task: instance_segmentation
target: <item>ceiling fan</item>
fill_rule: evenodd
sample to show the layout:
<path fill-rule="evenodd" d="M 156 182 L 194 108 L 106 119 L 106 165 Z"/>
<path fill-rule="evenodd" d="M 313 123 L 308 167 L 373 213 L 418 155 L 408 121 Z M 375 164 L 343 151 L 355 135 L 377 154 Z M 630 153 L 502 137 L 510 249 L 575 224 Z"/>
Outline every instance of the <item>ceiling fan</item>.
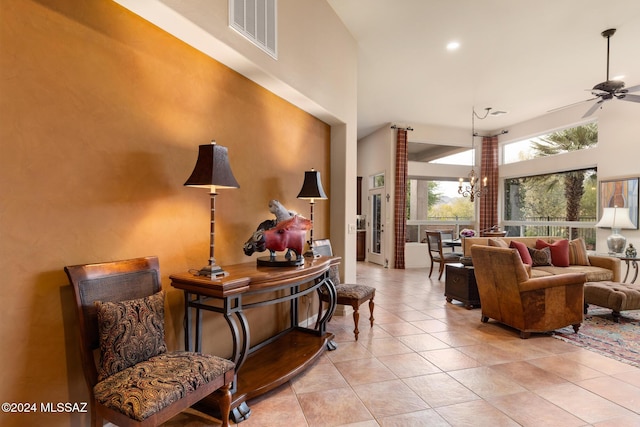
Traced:
<path fill-rule="evenodd" d="M 609 80 L 609 61 L 610 39 L 615 33 L 617 29 L 607 29 L 600 34 L 607 39 L 607 64 L 606 81 L 596 84 L 591 90 L 593 98 L 583 101 L 586 102 L 597 100 L 587 111 L 583 116 L 583 119 L 591 115 L 606 101 L 613 99 L 618 99 L 633 102 L 640 102 L 640 95 L 632 95 L 628 93 L 631 92 L 640 91 L 640 85 L 625 88 L 625 82 L 618 80 Z"/>
<path fill-rule="evenodd" d="M 616 31 L 616 29 L 607 29 L 600 34 L 607 39 L 607 68 L 606 81 L 596 84 L 590 91 L 594 97 L 586 100 L 574 103 L 558 108 L 547 111 L 553 112 L 565 109 L 575 105 L 597 100 L 581 118 L 586 118 L 593 114 L 604 102 L 615 98 L 632 102 L 640 102 L 640 96 L 629 94 L 629 92 L 634 92 L 640 90 L 640 85 L 625 88 L 625 82 L 618 80 L 609 80 L 609 50 L 610 38 Z"/>

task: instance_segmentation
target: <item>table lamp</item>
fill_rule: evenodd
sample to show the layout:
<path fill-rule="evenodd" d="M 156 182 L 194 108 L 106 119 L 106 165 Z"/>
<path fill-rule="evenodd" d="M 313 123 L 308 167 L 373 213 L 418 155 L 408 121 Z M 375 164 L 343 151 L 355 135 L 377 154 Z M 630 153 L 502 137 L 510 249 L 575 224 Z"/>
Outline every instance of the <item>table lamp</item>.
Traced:
<path fill-rule="evenodd" d="M 240 188 L 232 172 L 229 162 L 227 148 L 219 145 L 212 141 L 211 144 L 200 145 L 196 164 L 191 175 L 183 185 L 193 187 L 206 188 L 210 190 L 211 206 L 210 241 L 210 253 L 209 264 L 198 271 L 197 275 L 215 278 L 227 275 L 225 271 L 217 265 L 214 256 L 215 226 L 215 198 L 217 190 L 223 188 Z"/>
<path fill-rule="evenodd" d="M 313 220 L 314 204 L 316 199 L 326 200 L 327 197 L 323 189 L 320 173 L 312 168 L 310 171 L 305 171 L 305 175 L 303 185 L 297 197 L 299 199 L 305 199 L 310 201 L 310 219 L 311 223 L 310 238 L 308 242 L 309 250 L 303 255 L 306 257 L 317 257 L 313 247 Z"/>
<path fill-rule="evenodd" d="M 595 227 L 603 228 L 610 227 L 612 233 L 607 239 L 609 254 L 622 254 L 626 244 L 626 238 L 620 234 L 620 229 L 634 229 L 637 227 L 631 222 L 628 208 L 621 208 L 617 207 L 606 207 L 604 208 L 602 217 Z"/>

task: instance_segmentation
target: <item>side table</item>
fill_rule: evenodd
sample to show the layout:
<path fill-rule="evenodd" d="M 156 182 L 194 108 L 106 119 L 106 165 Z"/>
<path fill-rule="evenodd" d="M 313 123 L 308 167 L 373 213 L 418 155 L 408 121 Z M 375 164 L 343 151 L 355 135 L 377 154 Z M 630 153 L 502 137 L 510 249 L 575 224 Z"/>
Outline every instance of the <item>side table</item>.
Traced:
<path fill-rule="evenodd" d="M 624 278 L 622 282 L 627 283 L 635 284 L 635 282 L 638 276 L 638 262 L 640 258 L 633 257 L 621 256 L 620 259 L 626 263 L 626 272 Z M 628 283 L 627 280 L 631 269 L 634 273 L 632 278 Z"/>
<path fill-rule="evenodd" d="M 446 301 L 451 303 L 453 299 L 457 300 L 463 303 L 465 308 L 470 309 L 481 306 L 473 266 L 465 266 L 461 264 L 446 264 L 445 295 Z"/>

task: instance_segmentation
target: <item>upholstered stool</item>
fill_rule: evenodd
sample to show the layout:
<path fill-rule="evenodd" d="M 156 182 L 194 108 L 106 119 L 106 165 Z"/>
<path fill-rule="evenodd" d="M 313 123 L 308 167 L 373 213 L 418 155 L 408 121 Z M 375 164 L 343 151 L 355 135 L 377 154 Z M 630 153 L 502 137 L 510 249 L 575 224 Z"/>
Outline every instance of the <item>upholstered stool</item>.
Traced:
<path fill-rule="evenodd" d="M 640 286 L 636 285 L 620 283 L 608 281 L 602 281 L 598 282 L 586 282 L 584 286 L 585 314 L 586 314 L 588 303 L 611 309 L 614 322 L 619 322 L 620 311 L 640 309 Z"/>

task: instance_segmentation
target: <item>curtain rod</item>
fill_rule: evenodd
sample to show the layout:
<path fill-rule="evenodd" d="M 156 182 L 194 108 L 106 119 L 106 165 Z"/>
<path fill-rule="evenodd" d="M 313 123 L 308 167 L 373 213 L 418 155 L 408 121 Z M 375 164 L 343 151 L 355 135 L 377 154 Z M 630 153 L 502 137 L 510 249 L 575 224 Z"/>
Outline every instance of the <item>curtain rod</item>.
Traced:
<path fill-rule="evenodd" d="M 481 135 L 476 132 L 474 135 L 476 137 L 496 137 L 505 134 L 509 133 L 509 131 L 507 130 L 503 130 L 498 133 L 494 135 Z"/>
<path fill-rule="evenodd" d="M 405 128 L 396 126 L 398 125 L 395 125 L 395 124 L 390 127 L 393 129 L 403 129 L 409 131 L 413 131 L 414 129 L 412 127 L 408 126 Z"/>

